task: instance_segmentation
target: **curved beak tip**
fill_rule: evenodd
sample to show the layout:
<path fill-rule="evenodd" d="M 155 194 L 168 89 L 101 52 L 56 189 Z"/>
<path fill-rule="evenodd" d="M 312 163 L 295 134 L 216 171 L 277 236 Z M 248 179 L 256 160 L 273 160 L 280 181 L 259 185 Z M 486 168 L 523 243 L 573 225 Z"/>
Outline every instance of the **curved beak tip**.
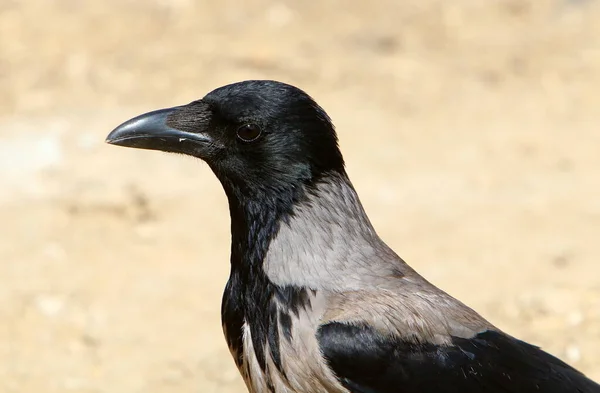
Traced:
<path fill-rule="evenodd" d="M 113 135 L 118 129 L 117 127 L 116 129 L 115 129 L 109 133 L 105 140 L 105 143 L 112 144 L 114 144 L 116 140 Z"/>

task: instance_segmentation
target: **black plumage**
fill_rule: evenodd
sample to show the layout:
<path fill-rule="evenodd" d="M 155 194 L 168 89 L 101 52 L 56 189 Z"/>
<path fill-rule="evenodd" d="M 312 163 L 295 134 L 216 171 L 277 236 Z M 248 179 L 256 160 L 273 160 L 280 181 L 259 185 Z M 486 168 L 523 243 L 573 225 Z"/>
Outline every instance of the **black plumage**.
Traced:
<path fill-rule="evenodd" d="M 579 372 L 558 359 L 527 343 L 496 331 L 486 331 L 468 339 L 453 337 L 449 345 L 441 345 L 404 339 L 381 333 L 368 326 L 329 323 L 320 327 L 318 335 L 324 356 L 345 387 L 355 393 L 413 393 L 426 392 L 449 393 L 462 393 L 545 392 L 551 393 L 564 392 L 597 392 L 600 387 Z"/>
<path fill-rule="evenodd" d="M 222 320 L 226 341 L 250 392 L 297 393 L 444 393 L 499 392 L 600 393 L 600 386 L 560 360 L 531 345 L 503 333 L 471 309 L 426 281 L 397 256 L 376 234 L 345 171 L 334 128 L 327 114 L 304 92 L 292 86 L 272 81 L 248 81 L 225 86 L 190 104 L 144 114 L 121 125 L 107 137 L 110 144 L 188 154 L 205 160 L 223 185 L 229 204 L 231 223 L 231 273 L 223 295 Z"/>

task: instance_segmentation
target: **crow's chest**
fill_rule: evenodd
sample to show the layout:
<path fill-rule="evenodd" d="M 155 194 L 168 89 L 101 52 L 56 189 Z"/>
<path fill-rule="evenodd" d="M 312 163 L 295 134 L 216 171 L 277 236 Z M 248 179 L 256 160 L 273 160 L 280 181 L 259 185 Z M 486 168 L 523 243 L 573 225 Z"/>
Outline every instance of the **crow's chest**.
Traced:
<path fill-rule="evenodd" d="M 223 328 L 228 345 L 238 368 L 250 392 L 255 393 L 313 393 L 346 392 L 325 365 L 320 353 L 315 335 L 324 309 L 323 299 L 316 291 L 295 287 L 283 287 L 274 285 L 266 280 L 261 287 L 246 284 L 233 277 L 228 283 L 223 297 L 222 312 Z"/>
<path fill-rule="evenodd" d="M 268 282 L 263 275 L 251 275 L 252 279 L 239 273 L 233 272 L 228 282 L 224 292 L 221 311 L 222 317 L 222 325 L 227 343 L 238 368 L 242 366 L 245 350 L 248 344 L 244 342 L 244 337 L 250 333 L 255 343 L 254 350 L 262 366 L 266 363 L 265 347 L 270 336 L 274 335 L 274 330 L 277 326 L 277 312 L 273 294 L 276 292 L 276 287 Z"/>

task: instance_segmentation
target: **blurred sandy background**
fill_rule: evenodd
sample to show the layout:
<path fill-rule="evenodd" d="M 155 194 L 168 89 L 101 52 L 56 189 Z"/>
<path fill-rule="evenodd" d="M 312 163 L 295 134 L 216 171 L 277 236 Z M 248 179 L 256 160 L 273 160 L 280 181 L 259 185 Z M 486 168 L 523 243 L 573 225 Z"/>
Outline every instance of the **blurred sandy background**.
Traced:
<path fill-rule="evenodd" d="M 217 181 L 203 163 L 173 155 L 113 147 L 102 142 L 115 125 L 146 110 L 186 103 L 225 83 L 252 78 L 279 79 L 306 89 L 326 108 L 336 123 L 351 176 L 376 227 L 393 248 L 427 278 L 470 305 L 506 331 L 543 347 L 600 381 L 600 5 L 595 0 L 460 0 L 284 1 L 0 0 L 0 349 L 0 392 L 152 392 L 245 392 L 223 340 L 219 319 L 220 299 L 228 272 L 229 222 L 225 198 Z"/>

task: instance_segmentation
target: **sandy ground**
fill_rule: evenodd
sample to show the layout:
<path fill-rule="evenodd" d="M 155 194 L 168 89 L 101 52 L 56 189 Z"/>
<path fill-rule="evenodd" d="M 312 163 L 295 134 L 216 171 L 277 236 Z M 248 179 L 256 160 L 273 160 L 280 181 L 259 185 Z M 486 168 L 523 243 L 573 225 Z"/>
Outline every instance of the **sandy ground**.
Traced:
<path fill-rule="evenodd" d="M 222 337 L 219 318 L 220 298 L 228 272 L 228 214 L 223 192 L 205 164 L 178 156 L 105 146 L 104 137 L 118 123 L 146 110 L 186 103 L 225 83 L 252 78 L 278 79 L 303 87 L 326 108 L 336 123 L 351 177 L 379 233 L 418 271 L 510 333 L 541 346 L 600 381 L 600 114 L 600 6 L 595 0 L 492 0 L 320 1 L 172 1 L 0 0 L 0 287 L 0 392 L 152 392 L 245 392 Z"/>

